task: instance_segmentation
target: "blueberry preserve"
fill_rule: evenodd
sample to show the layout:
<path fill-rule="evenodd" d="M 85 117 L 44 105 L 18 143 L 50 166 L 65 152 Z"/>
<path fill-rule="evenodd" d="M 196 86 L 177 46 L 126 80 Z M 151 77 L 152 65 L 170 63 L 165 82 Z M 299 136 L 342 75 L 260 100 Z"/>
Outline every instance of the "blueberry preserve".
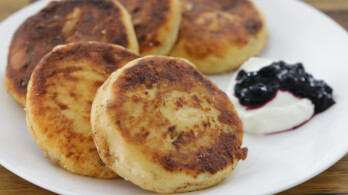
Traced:
<path fill-rule="evenodd" d="M 288 91 L 297 96 L 303 98 L 307 98 L 311 100 L 315 107 L 315 114 L 319 113 L 324 111 L 334 104 L 336 104 L 332 96 L 333 89 L 323 81 L 314 79 L 312 75 L 307 73 L 301 63 L 298 63 L 293 65 L 289 65 L 282 61 L 276 62 L 255 72 L 247 72 L 242 70 L 238 73 L 237 80 L 234 90 L 235 95 L 239 100 L 241 104 L 252 108 L 256 108 L 263 105 L 275 97 L 278 90 L 283 90 Z"/>

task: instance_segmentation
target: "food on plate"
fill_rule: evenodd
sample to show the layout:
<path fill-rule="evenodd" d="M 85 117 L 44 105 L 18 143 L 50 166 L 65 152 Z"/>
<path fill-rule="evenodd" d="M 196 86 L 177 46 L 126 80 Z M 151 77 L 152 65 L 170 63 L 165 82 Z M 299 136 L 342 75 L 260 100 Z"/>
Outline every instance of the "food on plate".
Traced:
<path fill-rule="evenodd" d="M 47 55 L 43 59 L 34 70 L 28 88 L 26 111 L 28 129 L 41 150 L 45 153 L 48 158 L 70 172 L 83 175 L 101 178 L 110 178 L 118 176 L 102 162 L 99 156 L 92 137 L 92 132 L 90 122 L 90 113 L 93 100 L 98 89 L 113 71 L 121 67 L 131 60 L 136 59 L 138 55 L 119 46 L 109 44 L 93 42 L 80 42 L 57 47 Z"/>
<path fill-rule="evenodd" d="M 139 42 L 140 54 L 145 55 L 167 55 L 172 48 L 177 38 L 179 30 L 181 18 L 181 8 L 179 0 L 118 0 L 129 12 L 132 17 L 132 20 L 138 41 Z"/>
<path fill-rule="evenodd" d="M 170 54 L 171 56 L 182 57 L 187 59 L 197 65 L 198 69 L 205 74 L 217 74 L 231 71 L 237 68 L 250 57 L 260 54 L 267 42 L 267 34 L 265 21 L 262 15 L 253 2 L 246 0 L 182 0 L 183 16 L 178 40 Z"/>
<path fill-rule="evenodd" d="M 314 115 L 322 112 L 331 107 L 335 102 L 332 95 L 333 91 L 331 87 L 321 80 L 316 80 L 311 74 L 307 73 L 301 63 L 290 65 L 282 61 L 277 61 L 260 58 L 252 58 L 241 66 L 240 70 L 234 74 L 228 87 L 227 92 L 231 100 L 236 107 L 243 124 L 245 131 L 252 134 L 271 134 L 294 129 L 302 125 L 311 119 Z"/>
<path fill-rule="evenodd" d="M 228 176 L 240 160 L 246 158 L 247 148 L 241 148 L 243 133 L 242 124 L 232 104 L 226 94 L 195 68 L 193 64 L 183 59 L 167 57 L 149 56 L 132 61 L 112 74 L 108 79 L 99 89 L 93 103 L 91 114 L 91 120 L 93 135 L 100 156 L 105 163 L 122 177 L 130 181 L 144 189 L 162 193 L 187 192 L 206 188 L 216 184 Z"/>
<path fill-rule="evenodd" d="M 116 0 L 65 0 L 50 2 L 47 6 L 35 15 L 27 19 L 17 30 L 14 35 L 10 46 L 6 74 L 6 86 L 8 91 L 14 98 L 19 103 L 24 107 L 27 90 L 27 86 L 31 75 L 35 67 L 45 55 L 58 45 L 79 41 L 96 41 L 117 44 L 130 49 L 135 52 L 138 52 L 138 45 L 129 14 Z"/>

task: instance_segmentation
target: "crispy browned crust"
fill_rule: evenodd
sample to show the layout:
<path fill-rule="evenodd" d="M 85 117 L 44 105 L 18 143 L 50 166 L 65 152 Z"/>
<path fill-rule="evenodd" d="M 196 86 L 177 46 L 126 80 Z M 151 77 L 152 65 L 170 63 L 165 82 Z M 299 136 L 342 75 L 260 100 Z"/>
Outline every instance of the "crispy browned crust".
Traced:
<path fill-rule="evenodd" d="M 74 173 L 96 177 L 105 178 L 115 177 L 117 175 L 101 161 L 93 140 L 90 124 L 90 112 L 92 103 L 97 90 L 113 71 L 121 67 L 130 61 L 138 57 L 138 55 L 123 48 L 109 44 L 93 42 L 79 42 L 56 48 L 43 58 L 33 73 L 28 89 L 27 102 L 27 119 L 29 129 L 34 139 L 40 147 L 50 159 L 66 169 Z M 84 86 L 82 89 L 81 82 Z"/>
<path fill-rule="evenodd" d="M 126 142 L 138 146 L 148 159 L 150 161 L 158 164 L 166 170 L 172 172 L 184 172 L 195 177 L 202 173 L 207 172 L 214 174 L 231 166 L 240 159 L 246 159 L 247 148 L 241 148 L 243 133 L 242 124 L 233 106 L 224 92 L 186 61 L 177 58 L 157 57 L 141 59 L 134 66 L 124 69 L 122 73 L 112 85 L 112 99 L 107 106 L 108 115 Z M 171 122 L 171 118 L 166 117 L 163 109 L 168 109 L 174 115 L 182 110 L 189 108 L 196 109 L 208 116 L 203 119 L 193 120 L 191 126 L 183 127 L 179 119 L 176 124 Z M 134 117 L 132 111 L 128 109 L 129 105 L 142 105 L 136 117 Z M 176 92 L 184 93 L 179 97 L 174 97 L 170 95 Z"/>
<path fill-rule="evenodd" d="M 92 62 L 95 65 L 99 65 L 102 69 L 101 73 L 104 77 L 108 77 L 110 74 L 130 61 L 139 57 L 134 53 L 120 47 L 116 47 L 115 45 L 107 44 L 96 42 L 78 42 L 67 45 L 69 47 L 59 47 L 55 49 L 44 57 L 38 65 L 37 71 L 32 77 L 34 83 L 36 84 L 32 86 L 32 91 L 36 94 L 42 96 L 46 96 L 46 88 L 51 87 L 47 82 L 50 78 L 60 73 L 68 76 L 64 78 L 71 79 L 76 82 L 80 81 L 76 78 L 72 78 L 67 74 L 71 74 L 75 71 L 81 70 L 81 68 L 70 67 L 61 69 L 60 64 L 63 61 L 69 62 L 70 61 L 82 61 L 84 60 Z M 96 85 L 97 89 L 103 83 L 97 83 Z M 38 101 L 35 98 L 34 101 Z M 74 98 L 79 98 L 74 96 Z"/>
<path fill-rule="evenodd" d="M 159 34 L 160 28 L 169 28 L 165 25 L 171 20 L 178 19 L 170 16 L 177 5 L 178 4 L 173 2 L 177 0 L 118 0 L 128 10 L 132 17 L 132 21 L 134 26 L 140 49 L 140 53 L 150 53 L 154 47 L 161 47 L 162 44 L 164 44 L 164 39 L 168 36 Z M 178 29 L 170 29 L 173 31 L 178 31 Z M 173 33 L 172 31 L 167 33 Z"/>
<path fill-rule="evenodd" d="M 264 23 L 262 17 L 251 1 L 245 0 L 181 0 L 183 8 L 183 16 L 178 41 L 185 43 L 184 48 L 188 54 L 194 58 L 203 59 L 209 56 L 218 56 L 223 57 L 225 50 L 232 46 L 240 48 L 248 44 L 250 39 L 258 34 L 263 27 Z"/>
<path fill-rule="evenodd" d="M 55 1 L 48 4 L 45 8 L 35 15 L 26 20 L 19 28 L 14 35 L 9 52 L 6 76 L 7 90 L 14 96 L 16 100 L 24 106 L 28 83 L 32 72 L 43 56 L 52 50 L 55 46 L 72 42 L 81 41 L 97 41 L 116 44 L 123 46 L 127 48 L 130 46 L 129 37 L 126 26 L 121 18 L 123 18 L 120 8 L 113 0 L 67 0 L 63 1 Z M 79 7 L 79 11 L 75 10 Z"/>

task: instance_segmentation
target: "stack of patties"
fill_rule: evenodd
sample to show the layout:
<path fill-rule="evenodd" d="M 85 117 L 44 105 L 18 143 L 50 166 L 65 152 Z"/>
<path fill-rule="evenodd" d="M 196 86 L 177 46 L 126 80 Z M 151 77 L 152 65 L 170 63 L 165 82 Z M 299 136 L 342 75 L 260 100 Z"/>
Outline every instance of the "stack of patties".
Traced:
<path fill-rule="evenodd" d="M 35 69 L 29 83 L 26 105 L 27 123 L 31 134 L 38 145 L 51 160 L 72 173 L 102 178 L 112 178 L 118 175 L 145 189 L 163 193 L 184 192 L 206 188 L 216 184 L 228 176 L 240 160 L 246 158 L 247 148 L 241 148 L 243 136 L 243 128 L 236 112 L 228 97 L 190 63 L 184 59 L 155 56 L 140 58 L 135 54 L 121 47 L 97 42 L 86 42 L 82 43 L 73 43 L 63 46 L 56 47 L 53 51 L 46 55 Z"/>
<path fill-rule="evenodd" d="M 6 85 L 9 92 L 26 110 L 28 128 L 35 141 L 48 158 L 70 172 L 77 174 L 101 178 L 112 178 L 118 175 L 145 189 L 163 193 L 184 192 L 206 188 L 216 184 L 228 176 L 240 160 L 246 158 L 247 148 L 242 148 L 243 130 L 239 117 L 228 97 L 220 89 L 198 70 L 204 68 L 199 62 L 197 67 L 186 60 L 173 57 L 149 56 L 141 58 L 138 54 L 168 55 L 175 44 L 172 55 L 185 39 L 185 33 L 187 25 L 187 9 L 194 9 L 197 3 L 192 1 L 192 7 L 187 7 L 187 1 L 171 0 L 119 0 L 63 0 L 49 3 L 45 8 L 22 24 L 15 34 L 10 47 L 6 77 Z M 230 7 L 246 10 L 254 7 L 250 2 L 241 0 L 231 4 L 221 1 L 209 1 L 205 0 L 201 3 L 215 10 Z M 194 51 L 199 53 L 200 47 L 212 43 L 220 50 L 211 55 L 223 54 L 225 48 L 220 45 L 221 41 L 191 39 Z M 225 69 L 226 64 L 216 64 L 218 70 Z M 262 25 L 257 27 L 254 37 L 260 34 Z M 186 9 L 183 14 L 185 21 L 181 22 L 181 9 Z M 253 16 L 260 16 L 255 10 L 251 12 Z M 206 13 L 198 6 L 198 13 Z M 205 21 L 204 16 L 195 19 Z M 217 35 L 225 32 L 216 30 Z M 243 44 L 229 48 L 239 48 Z M 180 36 L 177 40 L 180 27 Z M 188 52 L 191 56 L 196 54 Z M 242 22 L 237 25 L 247 24 Z M 237 34 L 239 38 L 244 36 Z"/>
<path fill-rule="evenodd" d="M 42 57 L 58 45 L 81 41 L 97 41 L 120 45 L 142 55 L 168 55 L 185 58 L 193 62 L 203 74 L 219 74 L 234 70 L 250 57 L 261 53 L 267 42 L 267 33 L 263 16 L 253 3 L 247 0 L 119 0 L 119 2 L 115 0 L 64 0 L 53 2 L 41 11 L 24 22 L 14 35 L 10 48 L 6 73 L 6 84 L 8 92 L 24 107 L 27 87 L 32 72 Z"/>

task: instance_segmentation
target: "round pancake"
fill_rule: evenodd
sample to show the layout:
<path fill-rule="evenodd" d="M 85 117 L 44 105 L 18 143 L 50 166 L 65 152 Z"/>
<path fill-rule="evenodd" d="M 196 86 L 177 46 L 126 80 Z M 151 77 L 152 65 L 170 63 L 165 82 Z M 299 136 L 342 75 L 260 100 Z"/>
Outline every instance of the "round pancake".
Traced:
<path fill-rule="evenodd" d="M 57 45 L 80 41 L 96 41 L 117 44 L 130 49 L 135 52 L 138 52 L 138 45 L 129 14 L 116 0 L 65 0 L 63 1 L 55 1 L 50 3 L 42 10 L 35 15 L 26 20 L 17 30 L 14 35 L 9 49 L 8 62 L 6 73 L 6 84 L 8 92 L 24 107 L 28 83 L 32 72 L 41 59 Z"/>
<path fill-rule="evenodd" d="M 240 159 L 246 159 L 247 148 L 241 148 L 243 133 L 242 124 L 232 104 L 226 95 L 187 61 L 182 59 L 176 58 L 149 56 L 132 61 L 112 74 L 98 91 L 92 107 L 91 120 L 93 135 L 100 156 L 105 163 L 122 177 L 147 190 L 163 193 L 186 192 L 206 188 L 216 184 L 229 175 Z"/>
<path fill-rule="evenodd" d="M 178 0 L 119 0 L 120 3 L 124 5 L 131 15 L 137 38 L 139 43 L 140 51 L 141 55 L 166 55 L 170 52 L 177 38 L 179 30 L 181 18 L 181 7 Z"/>
<path fill-rule="evenodd" d="M 109 44 L 93 42 L 82 42 L 80 43 L 73 43 L 63 46 L 56 47 L 52 52 L 45 56 L 33 72 L 28 88 L 26 111 L 28 128 L 34 139 L 40 148 L 46 155 L 51 160 L 72 173 L 101 178 L 111 178 L 117 175 L 103 163 L 99 156 L 93 140 L 90 122 L 90 111 L 93 100 L 98 89 L 113 71 L 121 67 L 130 61 L 138 57 L 135 53 L 129 51 L 121 47 Z"/>
<path fill-rule="evenodd" d="M 188 59 L 196 65 L 200 71 L 206 74 L 217 74 L 231 71 L 237 68 L 250 57 L 260 54 L 265 46 L 267 41 L 267 33 L 263 16 L 252 2 L 247 0 L 182 0 L 183 16 L 178 40 L 170 54 L 172 56 L 182 57 Z"/>

